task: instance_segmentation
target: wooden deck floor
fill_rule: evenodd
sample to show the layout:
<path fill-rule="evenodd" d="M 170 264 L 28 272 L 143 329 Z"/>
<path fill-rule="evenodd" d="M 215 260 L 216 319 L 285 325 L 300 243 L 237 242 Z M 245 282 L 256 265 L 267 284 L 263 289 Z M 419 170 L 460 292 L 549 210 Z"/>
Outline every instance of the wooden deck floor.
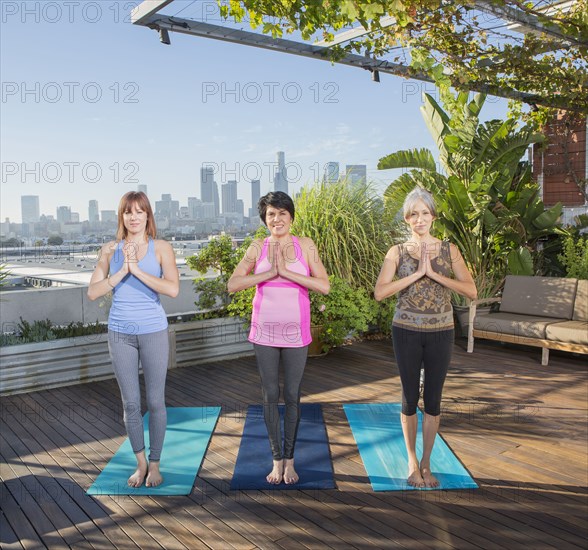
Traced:
<path fill-rule="evenodd" d="M 389 341 L 369 341 L 336 350 L 325 357 L 309 360 L 303 388 L 303 401 L 322 403 L 329 438 L 337 489 L 318 491 L 233 492 L 228 490 L 242 431 L 246 405 L 260 401 L 258 378 L 253 358 L 171 370 L 167 386 L 168 406 L 222 405 L 222 412 L 191 496 L 178 497 L 90 497 L 84 493 L 125 438 L 117 386 L 113 380 L 2 398 L 0 526 L 1 548 L 207 548 L 224 549 L 415 548 L 456 549 L 481 548 L 586 548 L 588 507 L 587 426 L 588 374 L 584 358 L 553 352 L 549 367 L 540 367 L 538 350 L 477 342 L 474 355 L 464 353 L 461 342 L 456 344 L 453 365 L 445 387 L 441 433 L 480 485 L 479 490 L 373 493 L 342 409 L 342 403 L 400 401 L 400 388 Z"/>

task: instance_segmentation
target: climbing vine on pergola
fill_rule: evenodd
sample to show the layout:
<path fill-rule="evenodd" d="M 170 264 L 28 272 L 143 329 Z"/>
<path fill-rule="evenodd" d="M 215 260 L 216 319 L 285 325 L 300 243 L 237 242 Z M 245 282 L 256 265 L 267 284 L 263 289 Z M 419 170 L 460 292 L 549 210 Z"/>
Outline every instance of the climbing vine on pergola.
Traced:
<path fill-rule="evenodd" d="M 457 89 L 482 91 L 536 106 L 584 112 L 588 112 L 588 0 L 535 0 L 528 2 L 513 0 L 369 0 L 231 0 L 227 3 L 220 0 L 221 13 L 238 21 L 249 20 L 252 27 L 278 38 L 298 32 L 303 40 L 319 41 L 327 47 L 332 60 L 336 61 L 352 53 L 408 66 L 405 76 L 425 74 L 437 83 L 442 91 L 453 87 Z M 358 27 L 358 23 L 364 28 L 350 40 L 338 40 L 340 33 Z M 376 61 L 369 70 L 378 70 Z"/>

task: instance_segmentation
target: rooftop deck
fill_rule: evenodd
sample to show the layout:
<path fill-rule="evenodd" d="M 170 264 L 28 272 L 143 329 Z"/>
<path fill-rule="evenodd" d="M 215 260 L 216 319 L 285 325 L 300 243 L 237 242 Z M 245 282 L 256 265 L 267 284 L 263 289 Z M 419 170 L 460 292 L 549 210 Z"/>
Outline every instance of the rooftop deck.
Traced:
<path fill-rule="evenodd" d="M 167 385 L 167 406 L 223 405 L 222 413 L 191 495 L 179 497 L 86 496 L 85 491 L 125 438 L 118 388 L 113 380 L 2 398 L 0 526 L 2 548 L 213 548 L 217 549 L 372 548 L 546 548 L 587 548 L 588 484 L 587 443 L 588 371 L 583 357 L 554 352 L 548 367 L 541 367 L 539 350 L 477 341 L 474 355 L 466 354 L 461 341 L 455 346 L 453 365 L 446 383 L 441 433 L 481 487 L 477 490 L 449 491 L 373 492 L 342 408 L 343 403 L 400 401 L 400 386 L 389 341 L 367 341 L 309 360 L 303 388 L 303 401 L 322 403 L 330 445 L 337 489 L 318 491 L 233 492 L 228 489 L 238 450 L 247 404 L 261 400 L 254 358 L 170 370 Z"/>

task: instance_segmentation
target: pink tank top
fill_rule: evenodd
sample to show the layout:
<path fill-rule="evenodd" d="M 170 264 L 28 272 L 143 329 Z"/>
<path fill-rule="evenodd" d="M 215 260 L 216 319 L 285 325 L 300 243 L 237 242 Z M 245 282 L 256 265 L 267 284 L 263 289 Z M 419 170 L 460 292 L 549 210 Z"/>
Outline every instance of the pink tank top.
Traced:
<path fill-rule="evenodd" d="M 253 302 L 251 328 L 248 340 L 255 344 L 276 347 L 303 347 L 309 344 L 312 340 L 310 332 L 310 302 L 307 288 L 279 276 L 271 280 L 258 284 Z M 287 262 L 287 269 L 307 276 L 311 274 L 305 259 L 297 237 L 292 236 L 293 246 L 284 251 Z M 269 238 L 265 238 L 262 251 L 254 270 L 255 274 L 261 273 L 271 270 L 271 265 L 268 259 Z"/>

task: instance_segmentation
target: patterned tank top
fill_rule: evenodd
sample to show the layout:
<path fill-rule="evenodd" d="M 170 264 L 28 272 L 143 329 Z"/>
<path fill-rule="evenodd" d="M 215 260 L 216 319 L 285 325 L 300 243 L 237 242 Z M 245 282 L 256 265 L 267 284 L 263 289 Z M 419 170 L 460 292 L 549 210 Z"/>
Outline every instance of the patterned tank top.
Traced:
<path fill-rule="evenodd" d="M 276 347 L 303 347 L 309 344 L 312 340 L 310 332 L 310 302 L 307 288 L 277 275 L 277 278 L 258 284 L 253 302 L 251 328 L 248 340 L 255 344 Z M 308 276 L 310 271 L 297 238 L 292 235 L 292 247 L 285 248 L 284 253 L 287 260 L 287 269 Z M 254 270 L 255 275 L 271 270 L 271 264 L 268 258 L 269 246 L 269 238 L 265 238 L 262 251 Z"/>
<path fill-rule="evenodd" d="M 113 290 L 112 304 L 110 310 L 108 324 L 109 330 L 127 334 L 146 334 L 160 331 L 166 329 L 168 325 L 166 314 L 160 302 L 159 294 L 153 290 L 135 276 L 129 273 L 122 280 Z M 156 277 L 161 277 L 162 270 L 155 253 L 155 247 L 153 239 L 149 239 L 147 253 L 138 263 L 139 267 L 145 272 Z M 110 262 L 110 274 L 115 273 L 121 269 L 124 261 L 124 254 L 122 249 L 125 241 L 123 239 L 117 246 Z"/>
<path fill-rule="evenodd" d="M 453 329 L 453 309 L 451 303 L 451 290 L 425 276 L 398 293 L 398 299 L 392 325 L 411 330 L 433 332 Z M 431 265 L 434 271 L 449 278 L 452 272 L 451 265 L 450 246 L 448 241 L 442 241 L 439 253 L 436 257 L 431 259 Z M 400 255 L 397 273 L 399 278 L 403 278 L 412 274 L 418 270 L 419 261 L 410 255 L 405 245 L 400 245 Z"/>

